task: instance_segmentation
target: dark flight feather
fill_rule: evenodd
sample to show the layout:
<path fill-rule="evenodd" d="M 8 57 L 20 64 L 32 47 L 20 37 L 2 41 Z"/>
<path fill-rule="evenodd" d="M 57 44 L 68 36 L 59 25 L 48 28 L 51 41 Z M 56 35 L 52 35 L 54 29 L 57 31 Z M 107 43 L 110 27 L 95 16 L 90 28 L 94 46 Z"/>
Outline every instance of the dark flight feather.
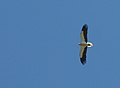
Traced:
<path fill-rule="evenodd" d="M 83 55 L 80 59 L 82 64 L 84 65 L 86 62 L 86 56 L 87 50 L 87 46 L 84 48 Z"/>
<path fill-rule="evenodd" d="M 87 38 L 87 34 L 88 28 L 87 24 L 84 24 L 82 28 L 83 33 L 86 44 L 88 40 Z"/>

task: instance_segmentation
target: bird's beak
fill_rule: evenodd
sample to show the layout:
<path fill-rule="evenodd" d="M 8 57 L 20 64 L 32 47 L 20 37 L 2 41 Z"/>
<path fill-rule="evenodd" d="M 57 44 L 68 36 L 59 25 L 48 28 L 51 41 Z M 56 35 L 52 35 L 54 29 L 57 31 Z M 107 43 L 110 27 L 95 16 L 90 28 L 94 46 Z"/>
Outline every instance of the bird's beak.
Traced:
<path fill-rule="evenodd" d="M 93 45 L 94 44 L 90 45 L 93 46 Z"/>

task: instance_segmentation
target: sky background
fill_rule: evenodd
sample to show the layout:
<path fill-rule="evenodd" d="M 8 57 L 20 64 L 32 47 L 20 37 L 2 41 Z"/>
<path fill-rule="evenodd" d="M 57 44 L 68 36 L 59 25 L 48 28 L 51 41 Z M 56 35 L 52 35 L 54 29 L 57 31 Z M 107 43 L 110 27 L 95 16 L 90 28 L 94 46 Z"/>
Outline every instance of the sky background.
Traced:
<path fill-rule="evenodd" d="M 1 0 L 0 3 L 0 88 L 120 88 L 120 44 L 120 0 Z M 79 53 L 80 47 L 77 45 L 80 41 L 80 32 L 82 27 L 84 23 L 88 24 L 89 29 L 88 30 L 88 37 L 90 41 L 95 45 L 88 49 L 87 56 L 87 63 L 84 65 L 81 64 L 79 58 Z"/>

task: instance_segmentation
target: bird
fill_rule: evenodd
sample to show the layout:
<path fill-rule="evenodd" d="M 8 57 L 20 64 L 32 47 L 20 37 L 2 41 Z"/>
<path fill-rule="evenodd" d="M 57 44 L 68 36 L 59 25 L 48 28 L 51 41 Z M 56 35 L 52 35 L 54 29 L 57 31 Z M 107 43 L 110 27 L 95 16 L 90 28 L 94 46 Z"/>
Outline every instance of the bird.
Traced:
<path fill-rule="evenodd" d="M 86 63 L 86 59 L 87 49 L 88 47 L 92 47 L 93 45 L 90 41 L 89 43 L 87 37 L 88 29 L 88 25 L 86 24 L 84 24 L 81 31 L 80 35 L 81 41 L 81 43 L 79 43 L 80 49 L 80 53 L 79 54 L 81 63 L 84 65 Z"/>

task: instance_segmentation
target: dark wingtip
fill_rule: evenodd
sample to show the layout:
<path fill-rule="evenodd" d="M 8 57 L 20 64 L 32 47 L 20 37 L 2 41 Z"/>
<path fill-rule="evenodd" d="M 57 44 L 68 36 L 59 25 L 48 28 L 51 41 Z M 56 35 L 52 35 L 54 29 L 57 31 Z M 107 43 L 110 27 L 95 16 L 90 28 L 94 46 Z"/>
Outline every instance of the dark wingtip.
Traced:
<path fill-rule="evenodd" d="M 88 29 L 88 25 L 86 23 L 85 25 L 84 23 L 83 28 Z"/>
<path fill-rule="evenodd" d="M 86 24 L 82 25 L 85 26 L 89 26 Z"/>
<path fill-rule="evenodd" d="M 86 62 L 87 61 L 81 58 L 79 59 L 81 59 L 81 63 L 84 65 Z"/>
<path fill-rule="evenodd" d="M 81 62 L 83 66 L 84 65 L 85 65 L 86 62 Z"/>

